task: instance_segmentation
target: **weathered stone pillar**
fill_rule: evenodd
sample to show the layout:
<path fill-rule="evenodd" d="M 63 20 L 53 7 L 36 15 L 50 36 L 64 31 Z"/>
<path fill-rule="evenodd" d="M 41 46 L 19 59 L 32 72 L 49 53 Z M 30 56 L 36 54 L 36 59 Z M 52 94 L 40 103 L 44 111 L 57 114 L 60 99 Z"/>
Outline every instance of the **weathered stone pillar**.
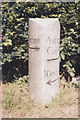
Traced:
<path fill-rule="evenodd" d="M 59 53 L 60 35 L 60 24 L 58 18 L 48 18 L 44 19 L 38 18 L 30 18 L 29 21 L 29 90 L 31 99 L 36 103 L 41 104 L 46 104 L 51 102 L 52 98 L 55 98 L 59 90 Z"/>

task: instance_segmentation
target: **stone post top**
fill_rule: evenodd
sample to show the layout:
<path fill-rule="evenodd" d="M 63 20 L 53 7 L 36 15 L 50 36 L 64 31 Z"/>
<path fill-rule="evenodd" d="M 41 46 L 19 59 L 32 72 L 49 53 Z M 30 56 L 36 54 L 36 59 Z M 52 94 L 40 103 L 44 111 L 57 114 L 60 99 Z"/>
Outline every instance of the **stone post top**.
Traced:
<path fill-rule="evenodd" d="M 37 20 L 42 21 L 49 20 L 47 21 L 51 20 L 49 21 L 53 20 L 51 21 L 56 20 L 60 20 L 57 18 L 29 18 L 29 20 Z"/>
<path fill-rule="evenodd" d="M 29 18 L 29 22 L 33 22 L 39 25 L 48 24 L 53 24 L 51 23 L 55 24 L 55 22 L 59 24 L 60 24 L 59 19 L 57 18 Z"/>

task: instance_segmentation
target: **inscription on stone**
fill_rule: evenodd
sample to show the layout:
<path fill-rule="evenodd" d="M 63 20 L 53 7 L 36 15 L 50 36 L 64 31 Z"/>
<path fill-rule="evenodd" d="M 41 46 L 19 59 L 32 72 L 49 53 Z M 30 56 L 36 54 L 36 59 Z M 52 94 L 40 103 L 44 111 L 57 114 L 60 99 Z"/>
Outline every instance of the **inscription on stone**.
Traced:
<path fill-rule="evenodd" d="M 57 79 L 53 79 L 55 80 L 51 79 L 47 82 L 46 83 L 46 84 L 51 85 L 53 85 L 51 84 L 59 79 L 58 77 Z"/>
<path fill-rule="evenodd" d="M 52 44 L 59 44 L 60 43 L 60 39 L 51 39 L 50 36 L 48 36 L 47 41 L 51 43 Z"/>
<path fill-rule="evenodd" d="M 30 38 L 30 42 L 40 42 L 40 39 L 38 38 L 31 38 L 30 36 L 29 40 Z"/>
<path fill-rule="evenodd" d="M 56 71 L 44 70 L 45 78 L 54 77 L 52 76 L 58 72 L 58 70 Z"/>
<path fill-rule="evenodd" d="M 55 48 L 54 50 L 53 47 L 48 47 L 47 49 L 47 53 L 48 55 L 52 55 L 55 54 L 53 53 L 58 54 L 59 50 L 58 52 L 58 49 Z"/>

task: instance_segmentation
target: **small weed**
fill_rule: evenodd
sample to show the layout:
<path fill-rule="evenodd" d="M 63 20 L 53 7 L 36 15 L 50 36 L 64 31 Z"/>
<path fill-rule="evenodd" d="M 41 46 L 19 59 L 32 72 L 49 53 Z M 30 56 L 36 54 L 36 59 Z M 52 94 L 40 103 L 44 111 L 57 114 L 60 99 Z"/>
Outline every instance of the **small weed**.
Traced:
<path fill-rule="evenodd" d="M 77 100 L 76 98 L 78 97 L 77 93 L 78 93 L 76 88 L 72 87 L 68 87 L 66 83 L 64 88 L 61 84 L 60 88 L 59 95 L 56 96 L 54 100 L 54 97 L 52 101 L 50 104 L 47 104 L 43 106 L 35 106 L 33 102 L 31 100 L 29 96 L 28 85 L 21 79 L 18 80 L 20 81 L 15 81 L 14 83 L 4 84 L 2 84 L 2 103 L 3 113 L 6 114 L 5 111 L 7 111 L 8 116 L 9 114 L 15 117 L 17 116 L 20 117 L 27 115 L 25 116 L 29 117 L 27 116 L 31 117 L 35 117 L 38 116 L 36 117 L 46 118 L 52 114 L 53 117 L 56 113 L 57 116 L 58 113 L 58 109 L 61 108 L 59 107 L 64 108 L 66 105 L 67 107 L 73 104 L 77 104 Z M 19 84 L 17 83 L 22 82 Z M 14 116 L 13 114 L 14 111 Z"/>

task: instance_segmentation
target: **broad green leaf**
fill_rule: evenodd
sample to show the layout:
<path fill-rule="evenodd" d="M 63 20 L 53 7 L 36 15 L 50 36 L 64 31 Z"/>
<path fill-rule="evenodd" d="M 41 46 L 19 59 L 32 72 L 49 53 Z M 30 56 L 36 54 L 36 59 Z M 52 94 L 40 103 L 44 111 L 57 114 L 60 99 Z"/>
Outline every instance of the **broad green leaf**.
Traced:
<path fill-rule="evenodd" d="M 79 46 L 77 50 L 78 54 L 80 54 L 80 48 Z"/>
<path fill-rule="evenodd" d="M 64 61 L 65 57 L 65 56 L 62 52 L 61 54 L 61 57 Z"/>
<path fill-rule="evenodd" d="M 72 72 L 70 72 L 70 75 L 73 77 L 76 75 Z"/>

